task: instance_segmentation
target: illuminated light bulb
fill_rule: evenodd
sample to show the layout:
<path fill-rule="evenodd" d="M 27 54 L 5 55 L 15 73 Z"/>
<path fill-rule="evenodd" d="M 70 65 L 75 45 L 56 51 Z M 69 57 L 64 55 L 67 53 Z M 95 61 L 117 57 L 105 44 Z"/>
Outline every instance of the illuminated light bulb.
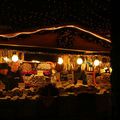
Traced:
<path fill-rule="evenodd" d="M 12 57 L 12 61 L 15 62 L 19 61 L 18 60 L 18 55 L 13 55 Z"/>
<path fill-rule="evenodd" d="M 77 60 L 77 64 L 79 64 L 79 65 L 83 63 L 83 59 L 82 58 L 78 58 Z"/>
<path fill-rule="evenodd" d="M 60 66 L 63 62 L 63 60 L 60 56 L 58 59 L 58 64 L 60 64 Z"/>
<path fill-rule="evenodd" d="M 97 66 L 101 63 L 100 62 L 97 58 L 94 62 L 94 65 Z"/>

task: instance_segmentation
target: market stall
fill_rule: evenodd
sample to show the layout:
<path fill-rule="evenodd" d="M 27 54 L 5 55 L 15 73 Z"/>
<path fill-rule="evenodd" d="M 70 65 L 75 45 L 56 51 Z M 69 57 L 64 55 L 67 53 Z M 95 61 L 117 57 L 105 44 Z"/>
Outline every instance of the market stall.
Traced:
<path fill-rule="evenodd" d="M 110 93 L 111 86 L 110 81 L 110 77 L 112 70 L 110 62 L 110 54 L 111 46 L 110 42 L 105 39 L 100 38 L 90 34 L 90 35 L 72 28 L 65 28 L 61 29 L 50 31 L 35 32 L 34 34 L 21 34 L 16 37 L 10 37 L 8 34 L 7 37 L 0 37 L 0 47 L 1 45 L 0 54 L 0 63 L 7 63 L 9 67 L 13 70 L 19 70 L 23 80 L 23 82 L 18 84 L 18 86 L 9 92 L 19 91 L 17 95 L 18 96 L 26 97 L 30 98 L 25 91 L 27 90 L 31 92 L 31 95 L 37 95 L 35 98 L 39 97 L 41 94 L 40 90 L 47 86 L 47 85 L 51 84 L 58 89 L 59 93 L 55 95 L 61 95 L 61 96 L 73 94 L 73 95 L 77 95 L 81 93 L 93 93 L 97 94 Z M 4 91 L 4 95 L 9 93 L 5 90 L 5 86 L 1 84 L 1 90 Z M 7 40 L 8 35 L 10 40 Z"/>

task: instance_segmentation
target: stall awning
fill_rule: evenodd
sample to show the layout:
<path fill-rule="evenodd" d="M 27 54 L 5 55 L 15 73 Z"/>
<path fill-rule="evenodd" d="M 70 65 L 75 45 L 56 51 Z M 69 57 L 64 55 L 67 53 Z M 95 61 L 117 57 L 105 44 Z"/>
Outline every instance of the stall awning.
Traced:
<path fill-rule="evenodd" d="M 31 34 L 24 34 L 25 32 L 23 34 L 19 34 L 13 37 L 10 37 L 10 34 L 5 36 L 0 35 L 0 48 L 6 48 L 11 49 L 9 48 L 23 50 L 37 51 L 46 52 L 50 52 L 55 53 L 53 52 L 60 53 L 84 53 L 88 54 L 93 53 L 110 53 L 111 49 L 111 42 L 105 40 L 92 34 L 87 33 L 83 31 L 81 31 L 77 29 L 68 27 L 69 28 L 64 28 L 53 30 L 46 30 L 35 32 Z M 14 34 L 16 33 L 12 33 L 11 36 Z"/>

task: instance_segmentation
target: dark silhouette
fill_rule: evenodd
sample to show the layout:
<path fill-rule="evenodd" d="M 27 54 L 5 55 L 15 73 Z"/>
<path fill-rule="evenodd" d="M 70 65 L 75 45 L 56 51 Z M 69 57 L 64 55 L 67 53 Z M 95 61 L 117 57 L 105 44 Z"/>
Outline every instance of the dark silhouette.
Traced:
<path fill-rule="evenodd" d="M 79 68 L 75 71 L 74 70 L 75 82 L 76 85 L 77 81 L 78 80 L 82 80 L 83 82 L 83 84 L 87 84 L 87 76 L 85 70 L 81 70 L 81 67 L 77 67 Z"/>
<path fill-rule="evenodd" d="M 5 85 L 5 89 L 6 91 L 11 90 L 16 87 L 18 87 L 18 83 L 23 82 L 21 75 L 19 70 L 15 72 L 12 72 L 10 67 L 9 67 L 7 63 L 4 63 L 0 64 L 0 81 Z"/>
<path fill-rule="evenodd" d="M 39 89 L 38 93 L 43 96 L 58 96 L 59 94 L 59 90 L 54 86 L 56 85 L 54 85 L 50 83 L 51 84 L 49 84 L 44 87 Z"/>

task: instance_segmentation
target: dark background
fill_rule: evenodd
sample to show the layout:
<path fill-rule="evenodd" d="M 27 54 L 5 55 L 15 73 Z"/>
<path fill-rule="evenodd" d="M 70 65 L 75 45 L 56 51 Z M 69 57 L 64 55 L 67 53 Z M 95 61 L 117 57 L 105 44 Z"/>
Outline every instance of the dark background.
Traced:
<path fill-rule="evenodd" d="M 22 31 L 28 29 L 40 28 L 45 27 L 58 25 L 71 24 L 77 25 L 81 27 L 89 30 L 99 34 L 107 38 L 110 38 L 111 28 L 111 0 L 62 0 L 13 0 L 0 0 L 0 33 L 4 33 L 18 31 Z"/>

